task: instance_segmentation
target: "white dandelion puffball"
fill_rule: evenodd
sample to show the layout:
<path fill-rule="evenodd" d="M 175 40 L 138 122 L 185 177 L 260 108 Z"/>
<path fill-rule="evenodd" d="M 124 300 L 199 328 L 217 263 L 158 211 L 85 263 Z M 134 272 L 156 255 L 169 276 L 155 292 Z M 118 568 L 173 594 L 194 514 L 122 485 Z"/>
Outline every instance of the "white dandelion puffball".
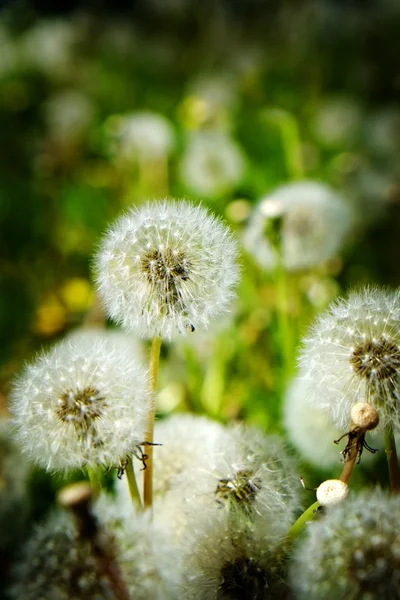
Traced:
<path fill-rule="evenodd" d="M 153 160 L 168 155 L 173 149 L 175 145 L 175 135 L 173 127 L 166 117 L 157 113 L 147 112 L 138 112 L 125 115 L 116 116 L 112 117 L 110 122 L 111 134 L 111 144 L 113 152 L 116 157 L 128 161 L 139 158 L 146 160 Z"/>
<path fill-rule="evenodd" d="M 270 541 L 282 540 L 295 519 L 295 514 L 300 505 L 298 477 L 294 462 L 286 452 L 279 437 L 265 435 L 257 428 L 240 426 L 226 429 L 226 433 L 215 447 L 214 455 L 211 465 L 206 465 L 188 477 L 188 492 L 186 497 L 189 517 L 192 510 L 195 518 L 199 511 L 224 514 L 234 531 L 238 532 L 249 527 L 256 530 Z"/>
<path fill-rule="evenodd" d="M 279 546 L 264 536 L 257 536 L 257 531 L 249 536 L 228 529 L 227 524 L 219 512 L 211 516 L 199 511 L 196 522 L 188 528 L 184 543 L 181 548 L 183 577 L 178 600 L 280 600 L 286 597 L 287 590 L 282 578 L 282 553 Z"/>
<path fill-rule="evenodd" d="M 289 270 L 295 270 L 313 267 L 333 258 L 340 249 L 351 226 L 352 217 L 350 209 L 341 196 L 322 183 L 310 181 L 303 181 L 285 185 L 278 188 L 260 201 L 254 210 L 243 236 L 243 242 L 246 249 L 264 269 L 271 270 L 277 266 L 279 259 L 278 250 L 267 237 L 268 226 L 276 219 L 281 219 L 280 240 L 280 250 L 284 267 Z"/>
<path fill-rule="evenodd" d="M 332 304 L 329 309 L 318 318 L 308 337 L 304 340 L 300 358 L 301 371 L 300 376 L 304 377 L 308 402 L 326 411 L 338 428 L 348 428 L 353 405 L 357 402 L 368 402 L 376 408 L 379 414 L 381 428 L 391 423 L 396 430 L 400 430 L 400 292 L 377 288 L 367 288 L 354 292 Z"/>
<path fill-rule="evenodd" d="M 180 176 L 187 189 L 194 193 L 204 196 L 212 196 L 227 192 L 236 186 L 242 179 L 245 167 L 243 154 L 238 144 L 221 132 L 200 132 L 192 136 L 180 164 Z"/>
<path fill-rule="evenodd" d="M 126 328 L 145 338 L 157 336 L 167 339 L 201 328 L 206 329 L 211 319 L 224 314 L 234 294 L 233 288 L 238 279 L 237 247 L 227 227 L 203 208 L 183 201 L 160 201 L 138 208 L 134 208 L 120 218 L 104 237 L 96 257 L 96 275 L 98 290 L 110 317 Z"/>
<path fill-rule="evenodd" d="M 154 463 L 153 468 L 154 478 L 153 489 L 155 496 L 163 496 L 171 490 L 177 490 L 186 484 L 199 469 L 210 468 L 218 445 L 224 437 L 225 429 L 221 424 L 205 417 L 189 414 L 176 414 L 156 422 L 154 429 L 154 442 L 161 445 L 154 449 Z M 143 473 L 139 462 L 135 467 L 136 475 L 139 480 Z M 118 485 L 117 489 L 127 487 Z"/>
<path fill-rule="evenodd" d="M 306 537 L 302 539 L 295 552 L 290 572 L 290 582 L 293 588 L 295 598 L 301 600 L 376 599 L 399 599 L 400 563 L 400 537 L 398 531 L 398 525 L 400 517 L 400 497 L 390 496 L 379 490 L 368 490 L 327 509 L 327 515 L 308 525 Z"/>
<path fill-rule="evenodd" d="M 130 350 L 124 350 L 108 342 L 82 342 L 67 341 L 59 343 L 51 350 L 40 355 L 35 362 L 27 366 L 14 387 L 11 407 L 18 432 L 17 437 L 22 449 L 34 462 L 52 471 L 88 466 L 103 465 L 109 466 L 116 465 L 144 441 L 146 420 L 150 404 L 147 395 L 147 374 L 134 358 Z"/>
<path fill-rule="evenodd" d="M 342 436 L 347 430 L 340 429 L 334 426 L 332 420 L 327 413 L 317 406 L 310 406 L 308 399 L 308 393 L 307 382 L 296 376 L 286 393 L 283 408 L 283 422 L 290 441 L 306 460 L 316 467 L 324 469 L 340 465 L 340 448 L 333 442 Z"/>
<path fill-rule="evenodd" d="M 10 598 L 17 600 L 21 599 L 28 600 L 92 600 L 96 599 L 107 600 L 116 600 L 121 597 L 114 592 L 113 583 L 107 576 L 104 564 L 91 546 L 90 540 L 78 536 L 76 525 L 72 518 L 69 514 L 59 510 L 53 512 L 44 523 L 36 527 L 32 535 L 24 547 L 22 555 L 14 565 L 13 574 L 13 583 L 8 591 Z M 112 540 L 108 539 L 107 550 Z"/>

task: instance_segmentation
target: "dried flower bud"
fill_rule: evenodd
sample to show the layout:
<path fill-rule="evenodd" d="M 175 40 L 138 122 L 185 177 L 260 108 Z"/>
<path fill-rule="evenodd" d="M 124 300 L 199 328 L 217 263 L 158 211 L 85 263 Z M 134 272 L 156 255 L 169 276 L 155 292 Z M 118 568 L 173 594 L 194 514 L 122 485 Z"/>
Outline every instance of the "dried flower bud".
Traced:
<path fill-rule="evenodd" d="M 338 479 L 331 479 L 323 482 L 317 489 L 316 493 L 318 502 L 322 506 L 330 506 L 338 503 L 342 501 L 347 498 L 349 491 L 348 485 L 344 482 Z"/>
<path fill-rule="evenodd" d="M 354 404 L 351 410 L 351 419 L 353 424 L 365 431 L 368 431 L 374 429 L 378 426 L 379 422 L 379 415 L 377 410 L 370 404 L 366 402 L 359 402 Z"/>

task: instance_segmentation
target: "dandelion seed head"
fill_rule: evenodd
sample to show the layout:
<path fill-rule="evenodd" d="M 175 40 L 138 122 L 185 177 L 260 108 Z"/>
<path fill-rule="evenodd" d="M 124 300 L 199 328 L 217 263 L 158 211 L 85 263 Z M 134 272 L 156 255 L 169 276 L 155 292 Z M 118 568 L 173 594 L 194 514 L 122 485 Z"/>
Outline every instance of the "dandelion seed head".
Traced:
<path fill-rule="evenodd" d="M 193 135 L 183 156 L 180 166 L 180 176 L 187 189 L 202 196 L 213 196 L 228 192 L 241 181 L 244 171 L 244 160 L 242 152 L 238 145 L 222 132 L 201 132 Z"/>
<path fill-rule="evenodd" d="M 28 365 L 14 387 L 12 405 L 18 440 L 22 449 L 32 461 L 50 470 L 63 470 L 90 465 L 115 465 L 143 441 L 146 418 L 149 407 L 147 396 L 147 375 L 132 351 L 115 346 L 109 340 L 97 341 L 82 339 L 61 342 L 47 352 L 43 352 L 32 364 Z"/>
<path fill-rule="evenodd" d="M 400 327 L 400 292 L 378 288 L 366 288 L 359 291 L 350 293 L 347 298 L 340 299 L 318 318 L 309 336 L 304 342 L 300 358 L 301 371 L 300 375 L 304 380 L 306 394 L 310 403 L 326 411 L 339 429 L 348 427 L 352 406 L 358 402 L 368 402 L 378 411 L 381 429 L 390 423 L 398 430 L 400 426 Z"/>
<path fill-rule="evenodd" d="M 97 597 L 106 600 L 116 600 L 116 596 L 110 583 L 105 574 L 100 561 L 96 560 L 89 541 L 81 538 L 77 534 L 76 527 L 70 515 L 60 511 L 56 511 L 42 524 L 37 526 L 31 537 L 26 544 L 22 555 L 15 565 L 13 575 L 14 582 L 9 591 L 11 599 L 38 600 L 92 600 Z"/>
<path fill-rule="evenodd" d="M 397 598 L 400 577 L 400 537 L 398 533 L 398 524 L 400 516 L 400 503 L 398 497 L 388 495 L 380 490 L 369 490 L 353 496 L 344 502 L 329 508 L 323 518 L 308 525 L 308 536 L 301 540 L 295 553 L 290 572 L 290 577 L 296 598 L 310 600 L 346 598 Z"/>
<path fill-rule="evenodd" d="M 217 512 L 212 517 L 199 513 L 197 521 L 189 530 L 182 552 L 183 580 L 179 600 L 265 600 L 269 598 L 284 598 L 280 577 L 282 558 L 279 547 L 264 537 L 258 539 L 251 534 L 241 535 L 231 530 Z"/>
<path fill-rule="evenodd" d="M 226 434 L 217 443 L 211 465 L 199 471 L 191 477 L 186 498 L 187 512 L 197 514 L 200 505 L 205 512 L 222 514 L 237 532 L 249 527 L 256 529 L 272 542 L 283 538 L 292 522 L 296 511 L 299 507 L 299 491 L 298 478 L 293 460 L 288 456 L 280 440 L 274 436 L 266 436 L 254 427 L 236 427 L 226 429 Z"/>
<path fill-rule="evenodd" d="M 268 238 L 267 230 L 273 219 L 281 218 L 281 229 L 280 242 L 283 265 L 289 270 L 310 268 L 333 258 L 340 249 L 351 226 L 352 216 L 349 208 L 341 196 L 326 186 L 317 182 L 310 181 L 293 183 L 280 187 L 261 200 L 254 210 L 243 236 L 244 246 L 263 268 L 270 270 L 276 267 L 279 259 L 278 251 Z"/>
<path fill-rule="evenodd" d="M 110 118 L 107 124 L 110 136 L 111 150 L 117 159 L 129 162 L 138 158 L 151 161 L 156 160 L 168 155 L 173 149 L 175 145 L 175 136 L 172 124 L 163 115 L 146 111 L 122 115 L 115 115 Z"/>
<path fill-rule="evenodd" d="M 139 208 L 133 209 L 117 221 L 104 238 L 96 259 L 96 274 L 99 293 L 111 317 L 129 330 L 136 332 L 142 337 L 160 336 L 168 340 L 179 334 L 185 335 L 199 328 L 207 328 L 210 321 L 217 316 L 223 315 L 233 297 L 233 288 L 238 278 L 237 253 L 236 245 L 227 228 L 203 208 L 183 201 L 171 202 L 161 201 Z"/>

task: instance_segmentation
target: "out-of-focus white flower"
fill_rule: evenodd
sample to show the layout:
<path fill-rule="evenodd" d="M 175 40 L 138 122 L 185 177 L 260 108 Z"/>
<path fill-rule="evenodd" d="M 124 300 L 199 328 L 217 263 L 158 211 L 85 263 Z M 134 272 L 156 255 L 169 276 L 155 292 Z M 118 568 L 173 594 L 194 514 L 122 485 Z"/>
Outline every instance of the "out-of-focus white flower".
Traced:
<path fill-rule="evenodd" d="M 29 600 L 92 600 L 98 598 L 104 600 L 118 600 L 111 583 L 107 578 L 102 562 L 95 556 L 89 540 L 83 539 L 77 533 L 75 524 L 70 516 L 62 511 L 53 513 L 42 525 L 37 526 L 29 541 L 24 546 L 23 553 L 15 565 L 14 570 L 14 583 L 9 592 L 11 598 Z"/>
<path fill-rule="evenodd" d="M 188 512 L 193 511 L 196 515 L 202 505 L 204 511 L 212 513 L 219 512 L 224 513 L 232 528 L 237 532 L 253 528 L 272 542 L 283 538 L 293 522 L 295 513 L 299 506 L 299 489 L 298 478 L 293 461 L 287 454 L 279 438 L 275 436 L 265 436 L 257 429 L 250 427 L 236 427 L 228 430 L 216 446 L 211 465 L 192 473 L 191 478 L 187 478 L 186 504 Z"/>
<path fill-rule="evenodd" d="M 45 106 L 45 116 L 51 136 L 54 138 L 65 142 L 72 141 L 76 138 L 80 138 L 89 126 L 93 118 L 94 112 L 94 108 L 89 98 L 77 90 L 73 89 L 69 89 L 52 96 Z"/>
<path fill-rule="evenodd" d="M 400 292 L 377 288 L 366 288 L 359 291 L 350 293 L 347 298 L 340 299 L 318 318 L 309 335 L 304 341 L 300 357 L 301 370 L 300 376 L 304 378 L 304 395 L 310 404 L 326 411 L 335 425 L 341 428 L 348 427 L 352 406 L 357 402 L 369 402 L 378 410 L 381 427 L 391 424 L 399 431 L 400 424 Z"/>
<path fill-rule="evenodd" d="M 345 430 L 336 428 L 327 413 L 317 406 L 309 406 L 307 383 L 298 376 L 292 383 L 285 396 L 283 417 L 284 425 L 290 441 L 308 462 L 318 468 L 327 468 L 340 465 L 340 448 L 333 442 L 341 437 L 349 428 L 350 417 Z"/>
<path fill-rule="evenodd" d="M 261 200 L 255 208 L 243 236 L 244 245 L 262 267 L 269 270 L 274 268 L 279 260 L 278 251 L 268 238 L 268 228 L 272 226 L 273 220 L 280 219 L 280 250 L 284 267 L 289 270 L 295 270 L 313 267 L 333 258 L 340 249 L 352 223 L 351 211 L 341 196 L 323 184 L 311 181 L 302 181 L 281 186 Z"/>
<path fill-rule="evenodd" d="M 21 447 L 30 459 L 50 470 L 63 470 L 85 466 L 116 465 L 128 455 L 144 440 L 146 419 L 149 408 L 147 393 L 147 377 L 143 368 L 134 359 L 130 350 L 126 351 L 108 341 L 96 342 L 81 340 L 80 342 L 68 341 L 59 343 L 51 351 L 42 353 L 33 364 L 27 366 L 13 388 L 12 409 Z"/>
<path fill-rule="evenodd" d="M 100 343 L 104 341 L 111 343 L 114 347 L 119 349 L 122 353 L 131 352 L 134 359 L 145 363 L 147 360 L 146 352 L 142 341 L 131 334 L 124 331 L 118 328 L 107 328 L 96 326 L 87 326 L 74 329 L 68 332 L 64 339 L 76 343 Z"/>
<path fill-rule="evenodd" d="M 154 442 L 161 445 L 154 449 L 153 484 L 155 496 L 164 496 L 167 492 L 185 484 L 199 469 L 208 469 L 212 463 L 217 447 L 225 435 L 225 430 L 222 425 L 208 418 L 187 414 L 177 414 L 155 423 Z"/>
<path fill-rule="evenodd" d="M 199 132 L 192 135 L 180 164 L 180 176 L 186 188 L 192 192 L 204 196 L 213 196 L 228 192 L 240 182 L 243 176 L 245 164 L 243 154 L 238 144 L 221 132 L 211 131 L 213 132 Z"/>
<path fill-rule="evenodd" d="M 176 600 L 181 577 L 180 556 L 171 542 L 171 535 L 168 523 L 161 523 L 155 510 L 154 520 L 150 511 L 138 514 L 133 511 L 131 501 L 124 504 L 109 497 L 102 496 L 96 504 L 94 511 L 102 528 L 106 531 L 111 532 L 114 538 L 114 545 L 118 568 L 132 600 Z"/>
<path fill-rule="evenodd" d="M 394 598 L 398 598 L 400 574 L 400 537 L 398 531 L 398 525 L 400 518 L 400 501 L 398 496 L 390 496 L 379 490 L 372 491 L 368 490 L 352 497 L 327 510 L 327 515 L 308 525 L 308 536 L 302 539 L 295 553 L 291 569 L 291 583 L 296 598 L 300 600 L 336 600 L 340 598 Z"/>
<path fill-rule="evenodd" d="M 0 550 L 8 549 L 20 541 L 25 532 L 30 509 L 30 504 L 27 492 L 27 487 L 29 471 L 29 465 L 24 456 L 21 456 L 11 436 L 11 425 L 9 419 L 1 418 L 0 421 Z"/>
<path fill-rule="evenodd" d="M 99 293 L 111 318 L 143 337 L 159 336 L 166 339 L 192 331 L 196 328 L 206 328 L 212 319 L 225 313 L 233 295 L 233 288 L 238 278 L 237 253 L 236 244 L 226 226 L 202 207 L 182 201 L 160 201 L 138 208 L 134 208 L 120 218 L 104 237 L 96 257 L 96 279 Z"/>
<path fill-rule="evenodd" d="M 60 78 L 71 71 L 71 67 L 73 60 L 74 48 L 79 38 L 79 33 L 74 22 L 63 19 L 55 19 L 51 20 L 43 20 L 39 21 L 23 35 L 19 41 L 21 57 L 22 62 L 29 66 L 33 66 L 48 75 L 56 78 Z"/>
<path fill-rule="evenodd" d="M 175 144 L 175 136 L 172 124 L 167 118 L 160 114 L 149 112 L 138 112 L 124 115 L 115 115 L 109 119 L 108 124 L 111 137 L 111 149 L 116 158 L 127 162 L 131 162 L 139 158 L 146 160 L 155 160 L 161 157 L 167 156 L 174 148 Z"/>
<path fill-rule="evenodd" d="M 352 99 L 348 97 L 327 98 L 316 110 L 312 124 L 312 128 L 318 140 L 327 146 L 338 146 L 342 147 L 352 141 L 360 128 L 362 115 L 359 105 Z"/>
<path fill-rule="evenodd" d="M 277 544 L 255 530 L 248 536 L 229 529 L 221 514 L 208 515 L 199 510 L 196 521 L 188 528 L 185 543 L 181 549 L 182 559 L 183 579 L 178 600 L 232 600 L 240 598 L 253 599 L 261 599 L 271 598 L 276 600 L 285 597 L 285 586 L 282 579 L 282 554 Z M 280 518 L 272 512 L 265 518 Z"/>

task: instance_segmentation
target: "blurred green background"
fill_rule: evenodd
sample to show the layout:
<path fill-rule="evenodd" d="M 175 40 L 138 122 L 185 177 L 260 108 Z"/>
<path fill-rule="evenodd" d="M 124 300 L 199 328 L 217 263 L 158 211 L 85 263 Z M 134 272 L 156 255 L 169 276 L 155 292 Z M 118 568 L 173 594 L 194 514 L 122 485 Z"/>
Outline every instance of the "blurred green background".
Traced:
<path fill-rule="evenodd" d="M 100 323 L 90 272 L 91 254 L 106 226 L 125 206 L 168 195 L 200 200 L 228 222 L 240 237 L 257 201 L 278 186 L 302 178 L 328 183 L 347 199 L 356 217 L 352 236 L 341 257 L 318 269 L 288 275 L 284 306 L 274 277 L 263 272 L 249 255 L 242 254 L 243 277 L 232 321 L 226 331 L 212 340 L 165 348 L 159 411 L 188 408 L 223 420 L 240 417 L 273 430 L 280 430 L 280 400 L 294 366 L 296 345 L 314 315 L 342 290 L 364 283 L 399 285 L 400 188 L 398 155 L 400 144 L 398 41 L 400 30 L 400 5 L 394 0 L 364 2 L 227 0 L 199 2 L 192 0 L 119 1 L 54 3 L 5 2 L 0 9 L 0 194 L 1 245 L 0 279 L 0 377 L 3 409 L 12 377 L 35 352 L 89 319 Z M 293 332 L 289 356 L 284 357 L 280 347 L 282 317 Z"/>

